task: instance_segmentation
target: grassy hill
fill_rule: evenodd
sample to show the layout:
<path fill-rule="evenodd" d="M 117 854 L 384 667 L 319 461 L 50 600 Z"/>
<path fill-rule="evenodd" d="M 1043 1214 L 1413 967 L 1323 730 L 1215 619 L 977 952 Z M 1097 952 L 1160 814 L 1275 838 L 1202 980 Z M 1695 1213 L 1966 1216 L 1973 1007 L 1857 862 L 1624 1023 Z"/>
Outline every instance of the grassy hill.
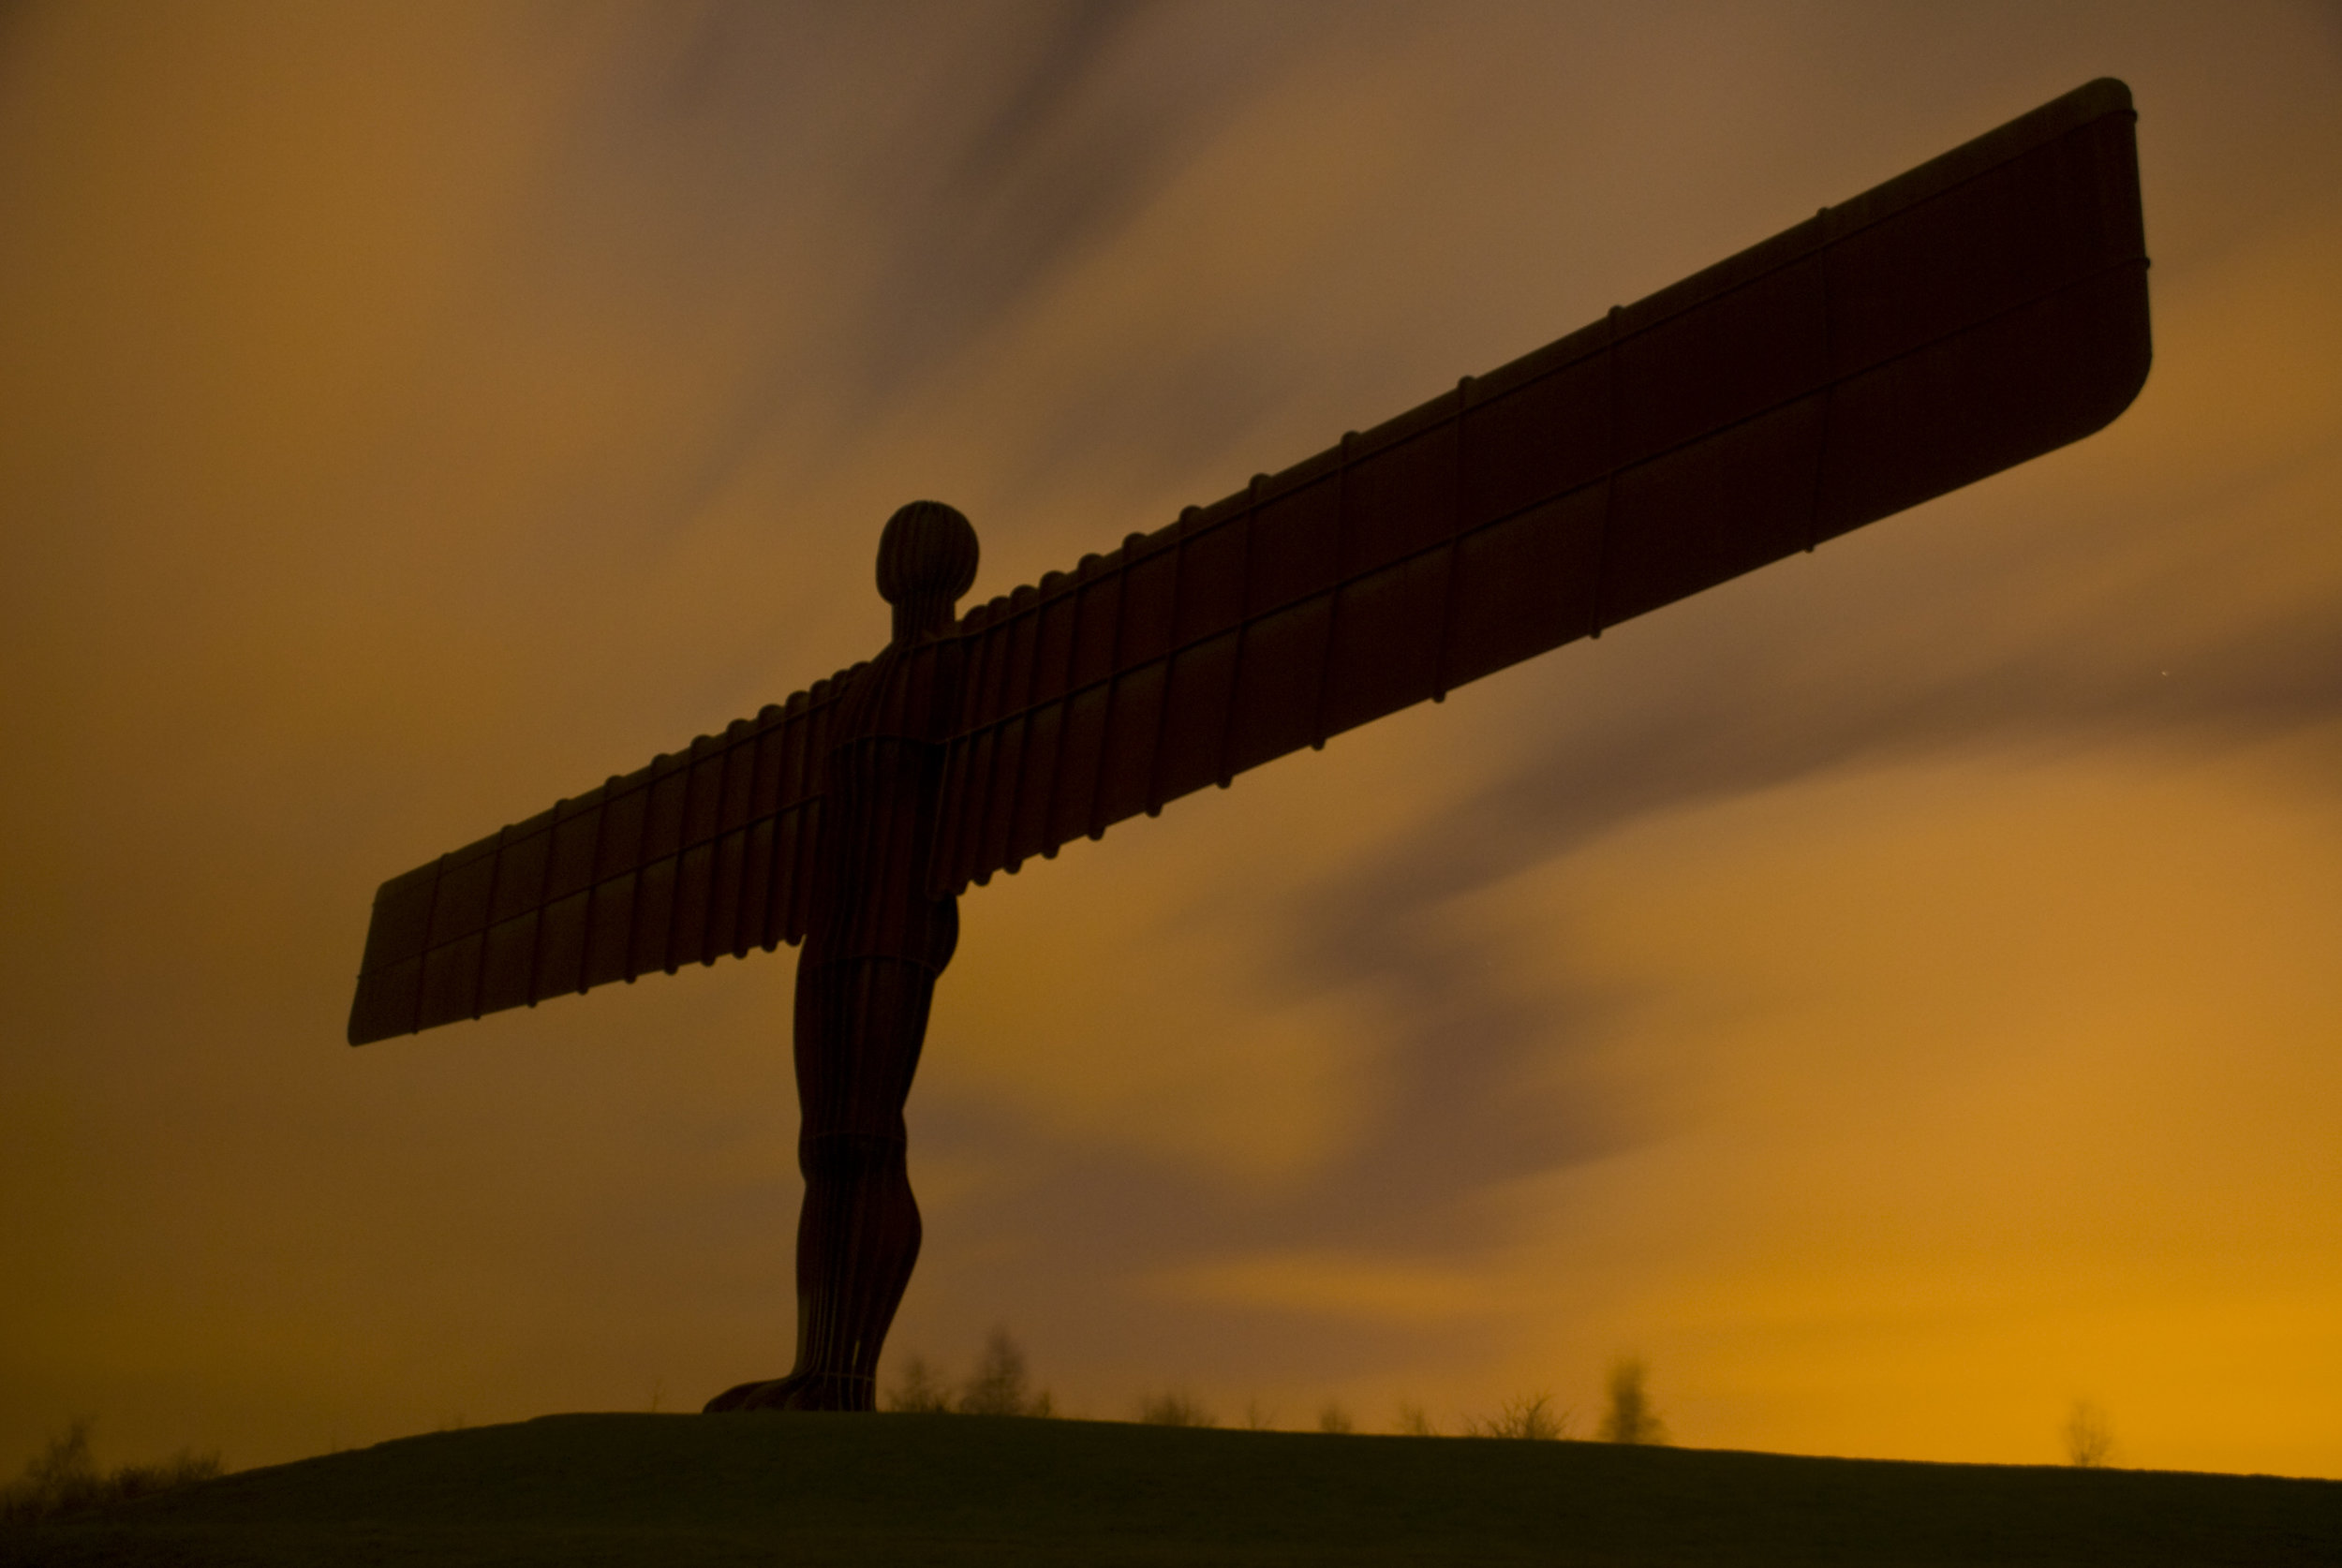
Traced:
<path fill-rule="evenodd" d="M 806 1564 L 1537 1563 L 1547 1565 L 2121 1564 L 2127 1568 L 2342 1564 L 2342 1482 L 2184 1473 L 1860 1461 L 1596 1444 L 1182 1429 L 1105 1423 L 959 1416 L 574 1414 L 421 1437 L 233 1475 L 0 1536 L 0 1562 L 52 1564 Z"/>

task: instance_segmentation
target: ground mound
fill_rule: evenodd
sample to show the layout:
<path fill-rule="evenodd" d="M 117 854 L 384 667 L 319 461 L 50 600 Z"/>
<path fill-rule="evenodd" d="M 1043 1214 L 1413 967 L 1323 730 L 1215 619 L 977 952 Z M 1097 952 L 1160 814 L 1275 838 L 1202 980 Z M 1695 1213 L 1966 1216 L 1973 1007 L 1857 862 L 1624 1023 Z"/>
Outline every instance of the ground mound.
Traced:
<path fill-rule="evenodd" d="M 226 1477 L 0 1536 L 0 1562 L 47 1564 L 863 1564 L 1536 1563 L 1549 1568 L 1727 1565 L 2126 1564 L 2130 1568 L 2342 1564 L 2342 1482 L 2150 1472 L 1903 1463 L 1582 1443 L 1180 1429 L 1110 1423 L 949 1415 L 572 1415 L 423 1436 Z"/>

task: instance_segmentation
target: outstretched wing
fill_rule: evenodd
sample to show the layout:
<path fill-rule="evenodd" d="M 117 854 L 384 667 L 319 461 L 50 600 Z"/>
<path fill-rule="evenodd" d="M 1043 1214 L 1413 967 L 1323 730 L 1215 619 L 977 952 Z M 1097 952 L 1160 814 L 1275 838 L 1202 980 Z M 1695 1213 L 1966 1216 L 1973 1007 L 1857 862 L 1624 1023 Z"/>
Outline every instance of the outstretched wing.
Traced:
<path fill-rule="evenodd" d="M 2124 83 L 2102 79 L 1609 317 L 1178 521 L 968 614 L 965 723 L 949 749 L 931 885 L 949 892 L 1297 748 L 1682 598 L 2093 433 L 2128 406 L 2149 369 L 2150 339 L 2132 108 Z"/>
<path fill-rule="evenodd" d="M 810 860 L 822 806 L 820 766 L 835 708 L 854 671 L 849 670 L 625 776 L 383 883 L 377 895 L 348 1035 L 356 1045 L 693 962 L 799 941 L 805 934 Z"/>

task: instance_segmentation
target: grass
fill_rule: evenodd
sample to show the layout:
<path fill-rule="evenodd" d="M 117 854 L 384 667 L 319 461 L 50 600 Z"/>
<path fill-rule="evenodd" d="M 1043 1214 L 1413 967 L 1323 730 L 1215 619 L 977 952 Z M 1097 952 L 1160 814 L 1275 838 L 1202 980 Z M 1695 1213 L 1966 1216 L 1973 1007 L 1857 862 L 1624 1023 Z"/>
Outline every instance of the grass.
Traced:
<path fill-rule="evenodd" d="M 966 1415 L 573 1415 L 421 1436 L 209 1481 L 0 1533 L 0 1562 L 67 1565 L 144 1562 L 188 1564 L 815 1564 L 1535 1563 L 1564 1567 L 2124 1563 L 2128 1568 L 2342 1562 L 2342 1482 L 2111 1470 L 1855 1461 L 1596 1443 L 1310 1434 Z"/>

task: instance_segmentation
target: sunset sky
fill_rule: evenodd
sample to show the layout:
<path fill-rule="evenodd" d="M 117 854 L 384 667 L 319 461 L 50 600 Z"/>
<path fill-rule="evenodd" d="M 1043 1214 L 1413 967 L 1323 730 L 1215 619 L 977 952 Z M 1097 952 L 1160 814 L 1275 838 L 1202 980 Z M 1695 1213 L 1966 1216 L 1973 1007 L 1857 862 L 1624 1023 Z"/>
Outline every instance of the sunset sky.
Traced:
<path fill-rule="evenodd" d="M 2157 363 L 2131 411 L 2090 440 L 1195 797 L 970 894 L 909 1114 L 926 1247 L 888 1348 L 959 1369 L 1005 1324 L 1064 1411 L 1121 1419 L 1160 1389 L 1306 1427 L 1329 1398 L 1381 1430 L 1409 1399 L 1445 1427 L 1547 1390 L 1590 1432 L 1610 1358 L 1639 1354 L 1679 1442 L 1817 1454 L 2052 1463 L 2075 1398 L 2105 1409 L 2123 1464 L 2342 1476 L 2342 4 L 2149 4 L 154 5 L 113 2 L 0 7 L 0 1474 L 80 1413 L 109 1460 L 215 1444 L 241 1467 L 439 1427 L 588 1409 L 682 1409 L 790 1362 L 795 1176 L 787 950 L 351 1051 L 341 1036 L 376 884 L 874 653 L 889 624 L 871 580 L 878 527 L 914 496 L 956 504 L 984 540 L 974 603 L 1218 497 L 2104 74 L 2138 102 Z"/>

